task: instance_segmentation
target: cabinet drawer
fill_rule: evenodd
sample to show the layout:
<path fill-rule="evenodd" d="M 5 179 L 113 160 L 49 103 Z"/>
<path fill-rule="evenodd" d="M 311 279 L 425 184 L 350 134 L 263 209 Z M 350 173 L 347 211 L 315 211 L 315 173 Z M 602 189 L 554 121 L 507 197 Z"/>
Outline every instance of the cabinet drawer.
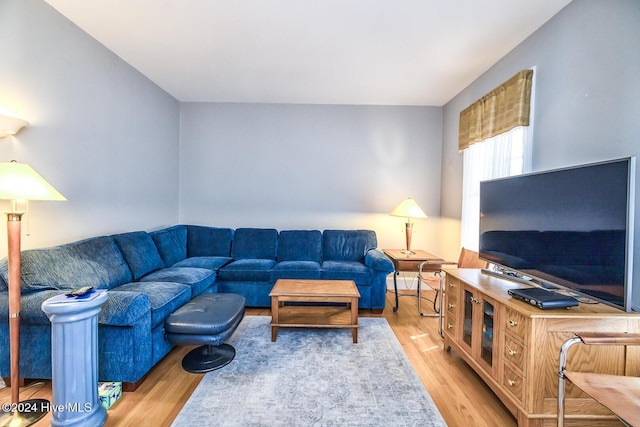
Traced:
<path fill-rule="evenodd" d="M 505 326 L 505 331 L 512 333 L 516 337 L 520 339 L 523 343 L 527 341 L 529 329 L 529 318 L 516 311 L 506 307 Z"/>
<path fill-rule="evenodd" d="M 504 365 L 503 372 L 503 384 L 506 390 L 516 398 L 520 403 L 520 404 L 524 405 L 524 377 L 508 367 L 507 365 Z"/>
<path fill-rule="evenodd" d="M 514 337 L 509 334 L 505 334 L 504 353 L 504 360 L 509 362 L 516 368 L 526 377 L 526 348 L 519 339 L 514 339 Z"/>
<path fill-rule="evenodd" d="M 460 288 L 460 282 L 455 278 L 448 276 L 446 276 L 446 280 L 447 282 L 445 286 L 445 292 L 449 295 L 453 295 L 457 296 Z"/>
<path fill-rule="evenodd" d="M 456 316 L 452 313 L 451 312 L 447 312 L 444 321 L 443 329 L 447 333 L 455 340 L 457 339 L 457 328 L 458 330 Z"/>
<path fill-rule="evenodd" d="M 457 313 L 458 300 L 457 295 L 449 294 L 447 294 L 445 310 L 453 315 Z"/>

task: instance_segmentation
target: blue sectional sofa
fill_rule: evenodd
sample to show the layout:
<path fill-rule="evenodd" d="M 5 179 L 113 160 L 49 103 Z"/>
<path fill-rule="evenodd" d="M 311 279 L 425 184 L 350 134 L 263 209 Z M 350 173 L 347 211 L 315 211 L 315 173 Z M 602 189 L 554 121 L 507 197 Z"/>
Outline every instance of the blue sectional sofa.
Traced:
<path fill-rule="evenodd" d="M 378 250 L 375 232 L 368 230 L 297 230 L 278 231 L 274 229 L 242 228 L 237 229 L 190 225 L 179 225 L 151 232 L 140 231 L 92 238 L 51 248 L 22 251 L 21 344 L 20 374 L 23 378 L 51 379 L 51 325 L 40 305 L 49 298 L 86 285 L 108 290 L 109 297 L 99 315 L 99 381 L 124 381 L 132 390 L 152 367 L 168 353 L 172 346 L 165 338 L 164 320 L 178 308 L 202 293 L 229 292 L 244 295 L 247 306 L 270 307 L 269 293 L 276 280 L 281 278 L 354 280 L 361 295 L 359 306 L 381 313 L 385 305 L 386 276 L 394 270 L 391 262 Z M 0 377 L 10 377 L 8 310 L 7 258 L 0 261 Z"/>

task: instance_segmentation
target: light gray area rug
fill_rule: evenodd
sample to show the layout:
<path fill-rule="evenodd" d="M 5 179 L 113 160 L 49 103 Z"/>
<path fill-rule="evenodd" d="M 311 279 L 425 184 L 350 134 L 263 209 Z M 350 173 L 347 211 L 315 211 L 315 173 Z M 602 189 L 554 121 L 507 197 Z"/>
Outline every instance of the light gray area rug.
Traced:
<path fill-rule="evenodd" d="M 270 316 L 246 316 L 228 342 L 236 348 L 236 357 L 230 364 L 219 370 L 207 373 L 173 423 L 173 427 L 213 426 L 447 426 L 416 373 L 385 318 L 360 318 L 358 344 L 352 344 L 351 329 L 279 329 L 276 343 L 271 343 Z"/>

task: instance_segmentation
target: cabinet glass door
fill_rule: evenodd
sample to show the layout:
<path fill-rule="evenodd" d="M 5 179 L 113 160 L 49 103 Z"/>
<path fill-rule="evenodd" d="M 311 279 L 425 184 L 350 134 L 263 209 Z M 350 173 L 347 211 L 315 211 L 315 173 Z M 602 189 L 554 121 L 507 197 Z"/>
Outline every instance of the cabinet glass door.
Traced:
<path fill-rule="evenodd" d="M 470 348 L 472 345 L 472 340 L 473 318 L 473 303 L 474 299 L 473 294 L 468 290 L 464 290 L 464 306 L 463 327 L 462 336 L 463 342 L 467 344 Z"/>
<path fill-rule="evenodd" d="M 485 299 L 482 304 L 482 329 L 481 352 L 481 357 L 488 365 L 492 366 L 493 348 L 494 309 L 494 305 L 487 301 Z"/>

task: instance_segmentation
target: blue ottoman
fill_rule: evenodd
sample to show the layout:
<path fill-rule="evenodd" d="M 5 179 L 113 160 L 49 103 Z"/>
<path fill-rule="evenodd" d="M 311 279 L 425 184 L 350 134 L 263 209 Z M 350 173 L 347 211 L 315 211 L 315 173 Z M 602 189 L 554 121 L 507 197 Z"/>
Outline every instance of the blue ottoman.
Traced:
<path fill-rule="evenodd" d="M 235 356 L 235 349 L 224 342 L 233 334 L 244 315 L 245 298 L 239 294 L 225 293 L 211 293 L 198 296 L 177 310 L 166 319 L 165 324 L 166 337 L 169 342 L 175 345 L 202 345 L 187 354 L 182 361 L 183 370 L 194 373 L 202 373 L 221 368 L 231 362 Z"/>

